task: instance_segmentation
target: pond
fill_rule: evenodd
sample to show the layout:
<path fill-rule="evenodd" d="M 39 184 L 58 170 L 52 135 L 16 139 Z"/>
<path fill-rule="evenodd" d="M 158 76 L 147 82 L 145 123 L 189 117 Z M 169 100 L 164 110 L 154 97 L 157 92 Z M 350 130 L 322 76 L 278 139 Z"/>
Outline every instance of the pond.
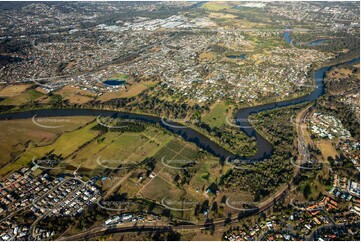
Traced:
<path fill-rule="evenodd" d="M 246 54 L 243 54 L 239 55 L 228 55 L 227 58 L 234 59 L 242 59 L 242 60 L 246 59 Z"/>
<path fill-rule="evenodd" d="M 112 86 L 117 86 L 125 84 L 127 82 L 124 80 L 110 79 L 103 82 L 103 84 L 104 84 Z"/>
<path fill-rule="evenodd" d="M 325 39 L 321 39 L 319 40 L 313 41 L 308 44 L 308 46 L 316 46 L 321 44 L 329 40 Z"/>

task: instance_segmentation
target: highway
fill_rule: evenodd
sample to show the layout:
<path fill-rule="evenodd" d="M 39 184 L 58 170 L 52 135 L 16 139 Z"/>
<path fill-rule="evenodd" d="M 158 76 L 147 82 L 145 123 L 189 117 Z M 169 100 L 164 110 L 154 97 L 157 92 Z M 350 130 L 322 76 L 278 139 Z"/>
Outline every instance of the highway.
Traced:
<path fill-rule="evenodd" d="M 299 160 L 301 161 L 301 165 L 302 167 L 302 162 L 306 162 L 310 161 L 310 156 L 307 143 L 305 140 L 305 130 L 307 128 L 307 124 L 304 124 L 303 121 L 305 120 L 309 113 L 310 109 L 312 106 L 311 104 L 304 109 L 300 111 L 296 117 L 296 129 L 298 136 L 298 146 Z"/>

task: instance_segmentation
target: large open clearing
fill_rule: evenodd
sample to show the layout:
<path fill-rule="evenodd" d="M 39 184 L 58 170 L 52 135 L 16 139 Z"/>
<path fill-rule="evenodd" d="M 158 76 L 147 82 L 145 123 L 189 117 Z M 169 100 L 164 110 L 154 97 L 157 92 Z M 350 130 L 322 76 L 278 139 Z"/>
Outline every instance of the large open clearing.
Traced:
<path fill-rule="evenodd" d="M 128 98 L 136 96 L 143 92 L 145 90 L 151 87 L 156 85 L 159 82 L 155 81 L 143 81 L 145 82 L 135 83 L 133 84 L 128 87 L 127 88 L 126 90 L 122 90 L 113 92 L 108 92 L 98 98 L 98 100 L 102 101 L 103 102 L 113 99 L 120 98 Z"/>
<path fill-rule="evenodd" d="M 4 120 L 0 121 L 0 128 L 2 131 L 0 134 L 0 151 L 1 161 L 0 165 L 3 166 L 13 158 L 17 157 L 19 155 L 27 149 L 27 147 L 35 146 L 43 146 L 48 145 L 52 143 L 63 133 L 72 131 L 84 125 L 94 119 L 94 117 L 83 117 L 68 117 L 66 118 L 69 122 L 64 123 L 64 126 L 57 128 L 52 128 L 50 129 L 41 127 L 34 124 L 31 119 L 17 120 Z"/>
<path fill-rule="evenodd" d="M 40 158 L 48 153 L 52 153 L 57 155 L 61 155 L 62 157 L 66 157 L 75 151 L 85 143 L 96 137 L 98 133 L 97 131 L 92 131 L 91 128 L 96 124 L 93 122 L 84 127 L 70 132 L 63 132 L 62 135 L 49 145 L 43 146 L 37 146 L 33 145 L 26 150 L 15 162 L 5 165 L 0 171 L 0 175 L 8 174 L 8 172 L 17 170 L 21 168 L 31 162 L 33 158 Z M 85 123 L 86 119 L 81 120 Z"/>
<path fill-rule="evenodd" d="M 88 102 L 92 100 L 96 96 L 90 92 L 83 90 L 81 90 L 71 86 L 72 85 L 67 85 L 60 90 L 54 93 L 61 95 L 64 99 L 69 101 L 71 103 L 79 104 L 83 104 Z"/>
<path fill-rule="evenodd" d="M 211 107 L 210 112 L 202 117 L 202 120 L 208 124 L 212 127 L 219 127 L 226 123 L 226 119 L 228 115 L 230 115 L 231 110 L 231 106 L 226 104 L 226 101 L 221 101 L 216 103 Z"/>
<path fill-rule="evenodd" d="M 202 6 L 208 10 L 215 11 L 219 11 L 231 8 L 231 7 L 228 3 L 224 2 L 208 2 L 206 3 Z"/>
<path fill-rule="evenodd" d="M 29 102 L 32 102 L 44 95 L 43 94 L 35 90 L 27 90 L 19 94 L 11 96 L 0 102 L 0 105 L 8 105 L 19 106 L 25 104 Z"/>
<path fill-rule="evenodd" d="M 0 91 L 0 97 L 12 97 L 17 95 L 23 92 L 30 87 L 31 87 L 31 84 L 24 84 L 20 85 L 12 85 L 4 87 L 5 86 L 1 86 L 2 89 Z"/>
<path fill-rule="evenodd" d="M 330 156 L 334 159 L 337 157 L 335 156 L 339 156 L 339 154 L 335 148 L 333 142 L 328 140 L 324 140 L 320 141 L 317 141 L 316 144 L 320 151 L 321 151 L 322 155 L 324 161 L 327 161 L 329 156 Z"/>
<path fill-rule="evenodd" d="M 67 162 L 74 166 L 81 164 L 83 168 L 92 169 L 104 169 L 108 167 L 112 168 L 116 168 L 120 165 L 135 164 L 147 158 L 152 156 L 168 142 L 173 139 L 173 135 L 169 134 L 163 130 L 160 130 L 154 127 L 150 126 L 143 132 L 139 133 L 127 132 L 123 133 L 113 132 L 108 132 L 101 137 L 95 140 L 81 150 Z"/>

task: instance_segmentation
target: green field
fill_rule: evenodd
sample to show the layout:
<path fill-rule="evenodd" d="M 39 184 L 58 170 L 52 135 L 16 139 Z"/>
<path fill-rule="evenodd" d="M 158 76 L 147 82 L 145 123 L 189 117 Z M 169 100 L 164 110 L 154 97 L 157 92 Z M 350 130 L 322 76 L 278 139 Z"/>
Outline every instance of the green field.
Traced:
<path fill-rule="evenodd" d="M 24 166 L 31 162 L 34 157 L 39 158 L 43 157 L 46 153 L 53 153 L 57 155 L 62 155 L 62 157 L 65 157 L 76 151 L 78 148 L 98 135 L 98 131 L 92 131 L 91 128 L 96 124 L 93 122 L 80 129 L 70 132 L 64 133 L 53 143 L 49 145 L 38 147 L 33 147 L 24 152 L 19 159 L 14 162 L 3 167 L 0 171 L 0 175 L 8 174 L 6 173 L 20 169 Z"/>
<path fill-rule="evenodd" d="M 4 166 L 6 164 L 12 159 L 22 154 L 26 149 L 26 147 L 39 146 L 43 146 L 48 145 L 52 143 L 63 133 L 72 131 L 84 125 L 94 119 L 93 117 L 68 117 L 65 119 L 69 122 L 63 123 L 62 127 L 54 129 L 48 129 L 38 126 L 33 123 L 31 119 L 9 120 L 4 120 L 0 121 L 0 127 L 2 131 L 0 134 L 0 158 L 1 156 L 0 166 Z M 44 124 L 53 125 L 50 123 L 45 122 Z"/>
<path fill-rule="evenodd" d="M 178 171 L 179 173 L 179 168 L 192 162 L 197 162 L 197 158 L 198 148 L 193 144 L 191 144 L 179 139 L 174 139 L 165 146 L 157 152 L 154 156 L 158 163 L 157 164 L 156 171 L 161 170 L 159 169 L 165 168 L 164 172 L 169 172 L 174 177 Z M 172 169 L 173 166 L 176 169 Z M 169 167 L 165 166 L 168 165 Z"/>
<path fill-rule="evenodd" d="M 127 80 L 129 77 L 129 75 L 120 73 L 121 74 L 118 74 L 114 76 L 113 76 L 110 78 L 108 79 L 114 79 L 123 80 Z"/>
<path fill-rule="evenodd" d="M 28 90 L 26 91 L 13 97 L 10 97 L 0 102 L 0 105 L 10 105 L 19 106 L 26 103 L 31 102 L 35 100 L 44 95 L 44 94 L 41 93 L 35 90 Z"/>
<path fill-rule="evenodd" d="M 222 10 L 229 9 L 232 7 L 230 6 L 226 3 L 218 2 L 208 2 L 203 5 L 203 8 L 207 8 L 205 9 L 213 11 L 218 11 Z"/>
<path fill-rule="evenodd" d="M 199 162 L 198 169 L 196 173 L 193 177 L 189 185 L 195 189 L 199 189 L 200 191 L 205 185 L 205 187 L 212 183 L 212 182 L 216 182 L 218 180 L 222 173 L 224 173 L 231 168 L 229 165 L 222 168 L 221 167 L 218 159 L 214 157 L 210 156 L 208 156 Z"/>
<path fill-rule="evenodd" d="M 226 104 L 226 101 L 221 101 L 216 103 L 211 107 L 211 111 L 203 116 L 202 115 L 202 120 L 206 123 L 210 125 L 212 127 L 220 127 L 224 124 L 226 123 L 226 118 L 229 113 L 231 106 Z M 228 112 L 227 110 L 228 108 Z"/>
<path fill-rule="evenodd" d="M 17 170 L 28 164 L 34 157 L 40 158 L 50 153 L 63 156 L 66 160 L 59 165 L 58 169 L 49 171 L 54 175 L 66 172 L 70 172 L 77 167 L 79 167 L 78 173 L 88 177 L 96 175 L 106 176 L 109 178 L 101 184 L 103 191 L 113 194 L 127 193 L 129 197 L 136 197 L 140 195 L 144 198 L 160 203 L 163 198 L 173 201 L 177 201 L 181 198 L 198 202 L 204 195 L 202 189 L 207 188 L 211 182 L 215 182 L 222 172 L 217 159 L 209 155 L 200 157 L 199 149 L 195 144 L 187 142 L 171 133 L 152 125 L 147 126 L 143 132 L 120 132 L 108 131 L 101 135 L 99 131 L 91 129 L 98 123 L 92 122 L 81 128 L 67 132 L 64 128 L 62 132 L 53 134 L 52 139 L 42 146 L 31 145 L 16 161 L 3 167 L 0 172 L 1 175 Z M 136 164 L 150 157 L 155 157 L 153 174 L 157 174 L 153 179 L 146 175 L 150 168 L 146 165 L 138 166 L 131 170 L 111 168 L 120 168 L 117 162 L 104 165 L 99 164 L 98 160 L 117 161 Z M 193 166 L 186 169 L 190 172 L 189 182 L 179 186 L 179 181 L 175 180 L 176 175 L 182 177 L 186 174 L 183 169 L 176 169 L 188 164 L 186 162 L 194 162 Z M 178 216 L 189 218 L 194 215 L 189 212 L 173 212 Z M 168 161 L 180 161 L 168 166 L 164 165 L 163 157 Z M 31 121 L 27 120 L 30 129 L 34 127 Z M 37 169 L 33 174 L 38 174 L 43 170 Z M 140 181 L 139 175 L 143 177 Z"/>
<path fill-rule="evenodd" d="M 103 169 L 102 164 L 106 167 L 110 166 L 110 167 L 115 168 L 122 164 L 134 164 L 154 155 L 154 154 L 173 138 L 173 136 L 150 125 L 144 132 L 138 133 L 133 133 L 127 132 L 123 133 L 113 132 L 108 132 L 98 139 L 89 144 L 89 145 L 77 153 L 71 160 L 67 161 L 69 164 L 76 165 L 82 164 L 82 167 L 90 169 L 98 168 Z M 106 160 L 110 162 L 101 163 L 101 160 Z"/>
<path fill-rule="evenodd" d="M 157 177 L 153 178 L 151 182 L 147 185 L 146 189 L 143 189 L 142 193 L 144 197 L 145 197 L 152 200 L 160 201 L 164 198 L 173 199 L 177 199 L 177 195 L 178 195 L 180 191 L 174 186 L 173 186 L 167 182 L 157 176 Z"/>
<path fill-rule="evenodd" d="M 183 171 L 180 167 L 187 164 L 187 162 L 197 161 L 198 149 L 196 145 L 185 141 L 173 135 L 166 143 L 163 143 L 163 146 L 157 145 L 158 149 L 153 149 L 153 156 L 156 160 L 155 167 L 152 174 L 156 174 L 156 177 L 152 179 L 146 176 L 139 184 L 137 181 L 137 177 L 133 175 L 143 173 L 141 169 L 133 173 L 131 177 L 126 179 L 126 180 L 123 184 L 121 191 L 134 196 L 139 192 L 142 196 L 152 200 L 159 201 L 163 198 L 166 197 L 170 199 L 175 199 L 181 192 L 182 190 L 173 179 L 178 175 L 182 175 Z M 159 135 L 154 139 L 159 141 L 159 137 L 165 138 Z M 134 147 L 129 146 L 128 149 L 133 149 Z M 145 149 L 145 145 L 140 146 Z M 138 154 L 141 149 L 138 148 Z M 139 140 L 136 144 L 140 144 Z"/>

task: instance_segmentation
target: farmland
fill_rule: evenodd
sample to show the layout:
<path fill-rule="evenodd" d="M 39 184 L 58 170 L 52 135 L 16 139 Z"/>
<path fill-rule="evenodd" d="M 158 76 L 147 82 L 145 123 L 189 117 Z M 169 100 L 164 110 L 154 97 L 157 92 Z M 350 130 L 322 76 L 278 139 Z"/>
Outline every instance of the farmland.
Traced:
<path fill-rule="evenodd" d="M 0 105 L 10 105 L 19 106 L 26 103 L 35 101 L 37 99 L 44 95 L 43 94 L 35 90 L 27 90 L 19 94 L 14 95 L 0 102 Z"/>
<path fill-rule="evenodd" d="M 55 142 L 60 135 L 65 132 L 70 132 L 84 125 L 94 119 L 93 117 L 68 117 L 69 122 L 68 122 L 63 126 L 59 128 L 53 129 L 45 129 L 42 127 L 35 125 L 32 121 L 27 119 L 23 120 L 6 120 L 0 121 L 0 127 L 2 131 L 0 134 L 0 146 L 1 166 L 3 166 L 12 159 L 14 159 L 22 154 L 26 150 L 36 146 L 45 146 Z"/>
<path fill-rule="evenodd" d="M 0 170 L 0 174 L 3 175 L 21 168 L 31 162 L 33 158 L 40 158 L 44 156 L 48 153 L 52 153 L 64 157 L 64 158 L 76 151 L 79 147 L 97 136 L 97 131 L 91 131 L 91 128 L 96 124 L 91 123 L 81 128 L 70 132 L 65 132 L 61 135 L 52 143 L 48 145 L 42 146 L 34 146 L 29 148 L 23 153 L 12 163 L 6 165 Z"/>
<path fill-rule="evenodd" d="M 270 1 L 208 2 L 179 1 L 49 2 L 8 2 L 0 5 L 0 165 L 0 240 L 52 241 L 103 240 L 210 240 L 249 241 L 317 241 L 326 240 L 359 241 L 360 195 L 360 130 L 359 126 L 360 100 L 360 21 L 359 17 L 360 3 L 355 1 L 339 2 L 288 2 Z"/>

